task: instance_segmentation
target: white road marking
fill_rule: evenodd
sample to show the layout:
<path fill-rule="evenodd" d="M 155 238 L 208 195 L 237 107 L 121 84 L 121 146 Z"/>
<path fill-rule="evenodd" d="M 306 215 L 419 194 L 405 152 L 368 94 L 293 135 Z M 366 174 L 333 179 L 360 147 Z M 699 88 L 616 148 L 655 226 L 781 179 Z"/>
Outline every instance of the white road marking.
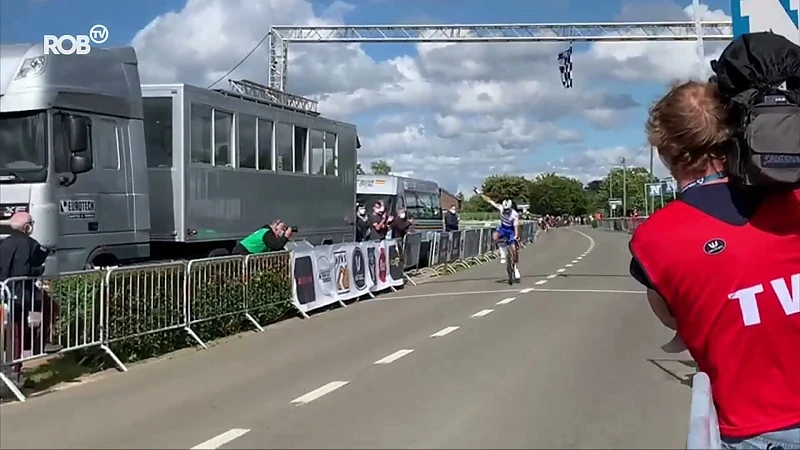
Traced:
<path fill-rule="evenodd" d="M 561 268 L 563 269 L 558 269 L 557 271 L 558 273 L 562 273 L 566 271 L 566 269 L 565 269 Z"/>
<path fill-rule="evenodd" d="M 550 275 L 546 278 L 549 279 L 553 279 L 557 277 L 559 275 L 555 274 L 551 274 L 553 275 Z"/>
<path fill-rule="evenodd" d="M 578 261 L 578 259 L 573 260 L 571 262 L 572 264 L 576 264 Z"/>
<path fill-rule="evenodd" d="M 526 288 L 521 290 L 518 292 L 525 294 L 530 292 L 534 290 L 533 288 Z"/>
<path fill-rule="evenodd" d="M 437 337 L 441 337 L 451 333 L 459 328 L 458 326 L 452 326 L 443 329 L 429 336 L 433 338 Z"/>
<path fill-rule="evenodd" d="M 478 312 L 477 312 L 470 317 L 475 318 L 476 318 L 485 316 L 493 312 L 493 309 L 485 309 Z"/>
<path fill-rule="evenodd" d="M 291 401 L 291 403 L 296 404 L 306 404 L 334 391 L 348 384 L 348 381 L 333 381 L 317 389 L 306 394 Z"/>
<path fill-rule="evenodd" d="M 242 436 L 250 431 L 249 429 L 238 429 L 234 428 L 191 448 L 191 450 L 214 450 Z"/>
<path fill-rule="evenodd" d="M 554 292 L 577 293 L 582 293 L 623 294 L 646 294 L 646 291 L 619 290 L 585 289 L 554 289 L 540 288 L 536 288 L 532 290 L 535 292 Z"/>
<path fill-rule="evenodd" d="M 566 268 L 573 267 L 573 264 L 565 264 L 565 266 Z"/>
<path fill-rule="evenodd" d="M 376 365 L 382 365 L 389 364 L 413 352 L 413 349 L 401 349 L 373 363 Z"/>
<path fill-rule="evenodd" d="M 513 302 L 515 299 L 515 297 L 509 297 L 507 298 L 506 298 L 497 302 L 496 304 L 499 305 L 504 305 Z"/>
<path fill-rule="evenodd" d="M 580 256 L 575 259 L 579 260 L 582 260 L 583 258 L 583 256 Z"/>
<path fill-rule="evenodd" d="M 428 298 L 448 296 L 475 295 L 481 295 L 503 293 L 513 293 L 520 292 L 516 289 L 503 289 L 501 290 L 468 291 L 460 292 L 456 292 L 436 293 L 412 295 L 400 296 L 396 296 L 388 295 L 376 297 L 375 299 L 370 299 L 369 302 L 403 299 L 424 298 Z"/>
<path fill-rule="evenodd" d="M 542 285 L 546 283 L 548 281 L 546 280 L 540 280 L 536 282 L 535 285 Z"/>

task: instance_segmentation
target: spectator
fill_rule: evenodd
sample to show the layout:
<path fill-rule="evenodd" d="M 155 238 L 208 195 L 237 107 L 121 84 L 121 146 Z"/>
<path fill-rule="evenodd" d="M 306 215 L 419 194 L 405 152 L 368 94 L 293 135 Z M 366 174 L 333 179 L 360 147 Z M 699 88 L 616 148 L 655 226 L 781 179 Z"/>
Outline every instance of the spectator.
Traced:
<path fill-rule="evenodd" d="M 366 212 L 366 208 L 363 204 L 359 203 L 356 208 L 356 220 L 355 224 L 356 242 L 361 242 L 366 240 L 370 227 L 369 222 L 369 218 Z"/>
<path fill-rule="evenodd" d="M 701 370 L 709 375 L 719 419 L 720 430 L 725 448 L 800 448 L 800 317 L 797 307 L 800 264 L 800 189 L 761 193 L 745 189 L 729 182 L 725 165 L 733 148 L 731 118 L 715 84 L 690 81 L 673 87 L 651 110 L 647 124 L 648 139 L 676 180 L 682 196 L 654 213 L 635 230 L 630 246 L 633 258 L 630 267 L 632 276 L 645 286 L 650 307 L 663 324 L 677 332 Z"/>
<path fill-rule="evenodd" d="M 273 222 L 260 228 L 236 244 L 232 253 L 236 255 L 245 255 L 284 250 L 285 246 L 293 234 L 294 229 L 286 227 L 285 223 L 280 220 L 274 220 Z"/>
<path fill-rule="evenodd" d="M 386 237 L 388 230 L 387 222 L 388 218 L 386 214 L 383 202 L 379 201 L 373 205 L 373 211 L 369 218 L 369 234 L 368 238 L 372 240 L 382 240 Z"/>
<path fill-rule="evenodd" d="M 392 232 L 392 237 L 396 239 L 403 239 L 408 234 L 413 223 L 413 219 L 407 217 L 406 209 L 400 208 L 396 217 L 390 217 L 388 220 L 389 226 Z"/>
<path fill-rule="evenodd" d="M 0 281 L 15 277 L 31 277 L 43 275 L 44 264 L 49 251 L 43 248 L 38 241 L 31 237 L 34 227 L 34 222 L 30 214 L 23 212 L 17 212 L 10 219 L 11 234 L 0 242 Z"/>
<path fill-rule="evenodd" d="M 444 221 L 445 227 L 445 231 L 448 232 L 459 231 L 459 218 L 457 212 L 457 207 L 453 204 L 445 214 Z"/>
<path fill-rule="evenodd" d="M 12 230 L 9 236 L 0 242 L 0 282 L 6 281 L 10 300 L 10 310 L 13 327 L 14 347 L 10 349 L 14 358 L 19 358 L 24 350 L 49 353 L 58 352 L 63 346 L 51 342 L 51 325 L 58 314 L 58 305 L 35 284 L 34 278 L 43 275 L 45 261 L 50 252 L 44 248 L 31 235 L 34 229 L 34 222 L 30 214 L 25 212 L 16 212 L 10 219 L 9 224 Z M 33 336 L 34 327 L 29 325 L 32 321 L 42 324 L 40 332 L 44 339 L 44 348 L 39 347 L 39 339 Z M 19 383 L 22 366 L 19 364 L 12 367 L 13 376 Z M 38 315 L 38 322 L 32 319 Z M 14 278 L 19 280 L 9 281 Z"/>

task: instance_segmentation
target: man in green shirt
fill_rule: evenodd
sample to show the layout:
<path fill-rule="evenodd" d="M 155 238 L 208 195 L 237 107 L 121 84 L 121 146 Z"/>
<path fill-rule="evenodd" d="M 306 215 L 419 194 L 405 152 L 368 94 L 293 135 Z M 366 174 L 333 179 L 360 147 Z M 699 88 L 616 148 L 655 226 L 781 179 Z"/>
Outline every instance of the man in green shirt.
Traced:
<path fill-rule="evenodd" d="M 281 220 L 274 220 L 273 222 L 260 228 L 236 244 L 232 253 L 236 255 L 245 255 L 277 251 L 283 250 L 285 246 L 292 234 L 292 229 L 287 227 Z"/>

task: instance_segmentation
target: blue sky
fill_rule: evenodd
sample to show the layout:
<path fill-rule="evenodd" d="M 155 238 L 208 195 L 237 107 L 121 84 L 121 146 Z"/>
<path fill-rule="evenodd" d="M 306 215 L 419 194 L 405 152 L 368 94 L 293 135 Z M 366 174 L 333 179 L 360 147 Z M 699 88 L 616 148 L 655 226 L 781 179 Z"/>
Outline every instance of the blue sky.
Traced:
<path fill-rule="evenodd" d="M 642 21 L 675 20 L 675 12 L 689 5 L 691 0 L 675 2 L 667 0 L 607 1 L 577 0 L 493 0 L 350 0 L 352 8 L 341 17 L 349 24 L 448 23 L 517 23 Z M 43 34 L 86 34 L 91 26 L 97 23 L 107 25 L 111 39 L 104 45 L 129 45 L 135 34 L 158 16 L 170 11 L 182 11 L 186 0 L 101 1 L 97 0 L 5 0 L 0 3 L 0 39 L 1 43 L 40 42 Z M 629 94 L 639 105 L 626 112 L 624 123 L 601 128 L 574 114 L 547 120 L 560 127 L 579 131 L 584 137 L 580 142 L 559 142 L 545 139 L 536 144 L 536 150 L 519 154 L 519 160 L 510 165 L 527 174 L 550 169 L 569 172 L 570 160 L 592 149 L 605 149 L 622 146 L 636 150 L 644 144 L 643 124 L 647 107 L 665 87 L 665 81 L 654 74 L 652 80 L 639 76 L 634 82 L 582 69 L 583 56 L 590 44 L 576 44 L 574 61 L 576 83 L 584 89 L 614 95 Z M 351 112 L 345 117 L 359 125 L 364 135 L 380 138 L 377 130 L 382 118 L 400 115 L 418 117 L 417 123 L 432 131 L 436 126 L 434 119 L 437 112 L 424 108 L 417 109 L 412 105 L 389 105 L 379 111 Z M 363 51 L 377 62 L 395 60 L 404 55 L 417 55 L 414 45 L 386 44 L 363 45 Z M 537 66 L 536 71 L 553 71 L 545 74 L 530 74 L 552 81 L 559 78 L 555 52 L 552 56 L 552 68 Z M 704 0 L 710 10 L 721 10 L 730 15 L 730 0 Z M 314 15 L 323 16 L 332 10 L 332 2 L 313 0 Z M 453 178 L 436 180 L 452 189 L 463 189 L 469 182 Z M 223 34 L 236 22 L 228 22 L 221 30 L 211 25 L 203 38 L 213 40 L 216 32 Z M 243 56 L 259 39 L 255 34 L 250 41 L 241 43 L 237 54 Z M 436 178 L 434 171 L 410 168 L 411 173 Z M 572 175 L 592 178 L 596 173 L 583 170 Z M 266 82 L 266 61 L 261 70 L 262 78 L 254 81 Z M 227 0 L 232 10 L 239 6 L 240 0 Z M 401 162 L 395 160 L 395 169 L 406 169 Z M 363 157 L 365 162 L 378 156 L 373 153 Z M 263 32 L 267 32 L 270 18 L 264 21 Z M 632 153 L 641 160 L 641 151 Z M 423 151 L 409 147 L 407 152 Z M 176 79 L 171 81 L 179 82 L 195 80 Z M 650 55 L 650 59 L 657 59 L 659 55 Z M 238 14 L 248 14 L 244 8 Z M 538 113 L 528 111 L 528 117 Z"/>

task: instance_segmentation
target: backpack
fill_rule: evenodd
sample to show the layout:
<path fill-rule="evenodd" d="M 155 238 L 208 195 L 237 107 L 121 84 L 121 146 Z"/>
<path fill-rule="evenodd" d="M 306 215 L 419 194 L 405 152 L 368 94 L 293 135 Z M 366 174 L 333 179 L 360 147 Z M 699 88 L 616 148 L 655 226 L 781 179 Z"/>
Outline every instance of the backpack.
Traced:
<path fill-rule="evenodd" d="M 735 149 L 728 161 L 729 175 L 744 186 L 779 188 L 793 188 L 800 185 L 800 47 L 782 36 L 769 32 L 744 34 L 733 41 L 722 53 L 719 59 L 711 64 L 720 93 L 728 103 L 731 125 L 737 130 L 734 134 Z"/>

